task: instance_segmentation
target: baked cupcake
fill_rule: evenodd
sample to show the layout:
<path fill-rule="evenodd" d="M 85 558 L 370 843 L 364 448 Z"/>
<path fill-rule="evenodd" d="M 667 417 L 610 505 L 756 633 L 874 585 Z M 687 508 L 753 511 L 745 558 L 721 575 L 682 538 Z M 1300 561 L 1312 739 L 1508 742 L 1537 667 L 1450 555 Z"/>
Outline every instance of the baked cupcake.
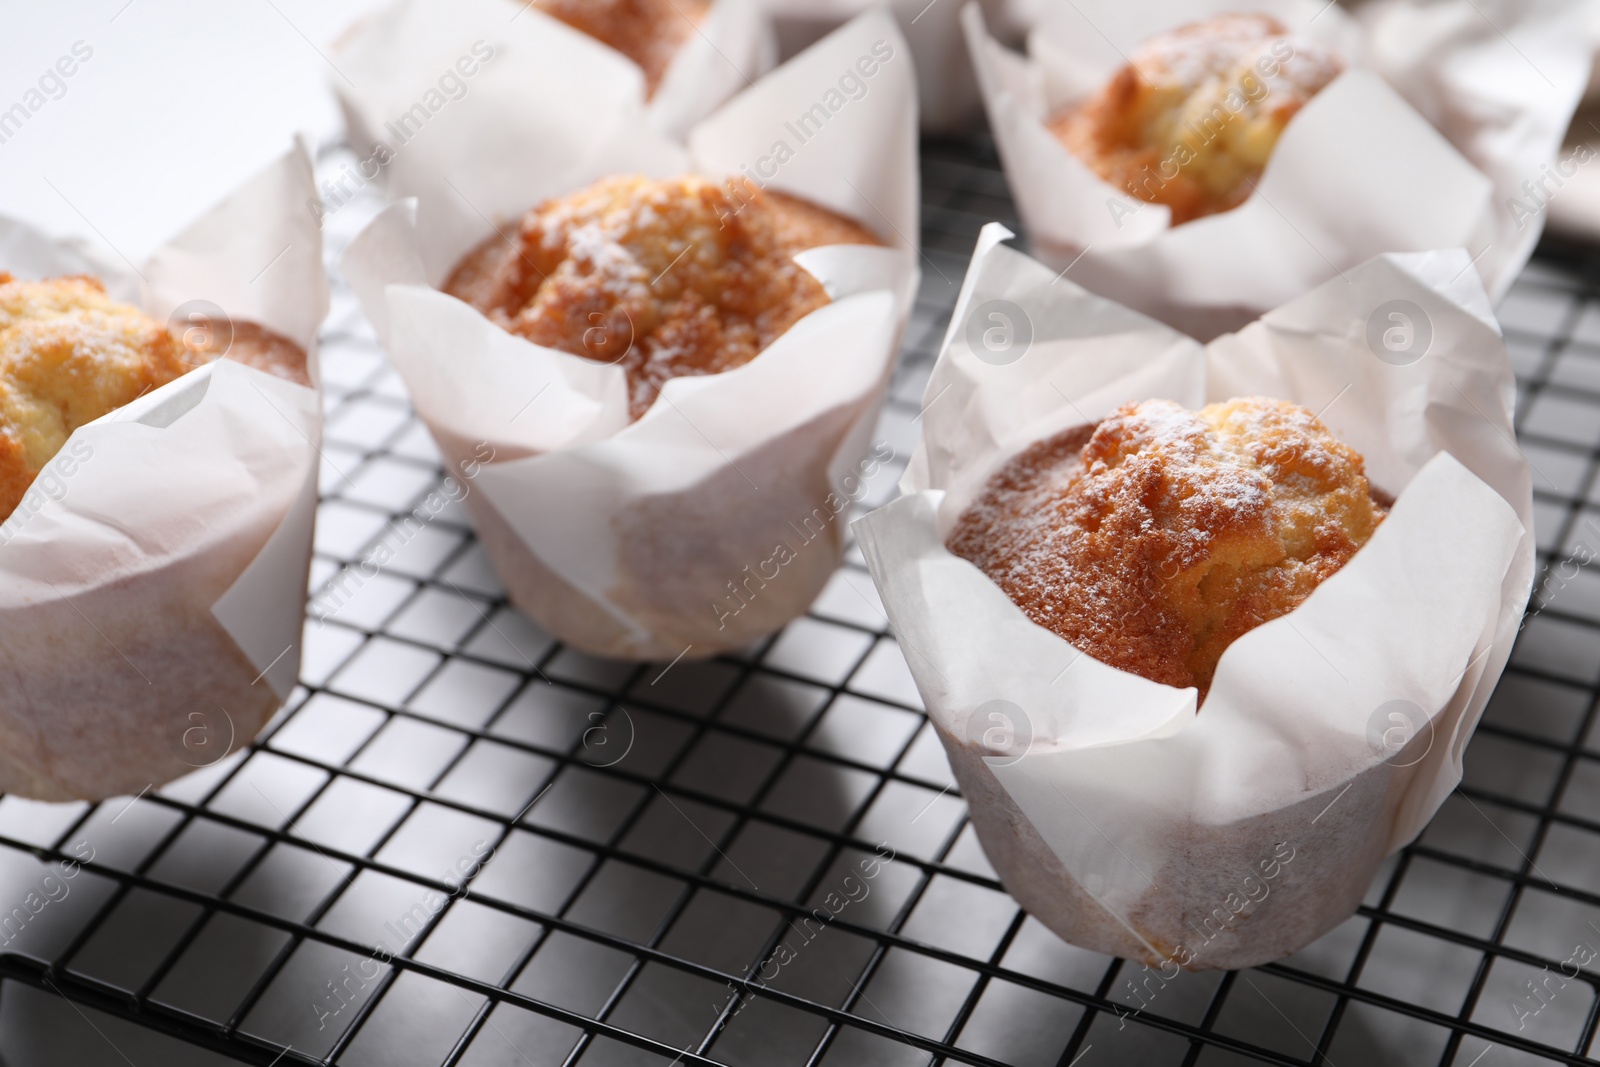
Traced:
<path fill-rule="evenodd" d="M 793 259 L 797 252 L 826 245 L 880 245 L 881 241 L 859 224 L 795 197 L 763 190 L 741 177 L 720 184 L 696 175 L 663 180 L 629 176 L 604 179 L 578 192 L 540 204 L 525 215 L 514 240 L 491 235 L 458 264 L 442 287 L 505 329 L 540 345 L 626 369 L 632 419 L 648 411 L 666 380 L 679 376 L 715 374 L 746 364 L 801 319 L 830 301 L 821 283 Z"/>
<path fill-rule="evenodd" d="M 9 516 L 37 477 L 76 429 L 222 355 L 309 387 L 305 353 L 291 341 L 254 324 L 236 323 L 227 328 L 174 332 L 137 307 L 110 299 L 98 278 L 73 276 L 36 281 L 19 280 L 0 270 L 0 521 Z"/>
<path fill-rule="evenodd" d="M 315 338 L 328 304 L 320 234 L 306 203 L 315 196 L 312 162 L 297 144 L 126 271 L 79 238 L 51 238 L 22 221 L 0 216 L 0 616 L 0 793 L 53 801 L 139 794 L 215 762 L 249 742 L 297 684 L 316 501 L 321 417 Z"/>
<path fill-rule="evenodd" d="M 560 52 L 515 73 L 547 81 L 545 91 L 484 94 L 450 135 L 398 156 L 389 193 L 400 199 L 375 217 L 344 256 L 346 274 L 447 464 L 478 470 L 463 504 L 512 604 L 568 647 L 593 655 L 672 662 L 749 648 L 805 611 L 835 572 L 844 547 L 849 510 L 884 463 L 870 436 L 918 282 L 915 82 L 905 40 L 889 15 L 876 10 L 851 21 L 689 128 L 683 144 L 662 144 L 640 108 L 633 79 L 590 86 L 564 77 Z M 796 96 L 839 103 L 822 136 L 773 140 Z M 509 24 L 535 52 L 559 35 L 567 51 L 597 52 L 540 18 Z M 757 4 L 715 3 L 704 30 L 759 13 Z M 683 54 L 651 108 L 677 92 Z M 842 94 L 841 70 L 870 88 Z M 414 6 L 443 14 L 439 0 L 414 0 Z"/>
<path fill-rule="evenodd" d="M 1222 652 L 1243 633 L 1293 610 L 1364 545 L 1386 514 L 1367 481 L 1361 455 L 1334 437 L 1308 409 L 1284 401 L 1243 397 L 1193 412 L 1165 399 L 1125 405 L 1095 426 L 1073 429 L 1033 444 L 1004 465 L 955 524 L 947 546 L 988 575 L 1029 618 L 1103 663 L 1173 687 L 1197 686 L 1203 699 Z"/>
<path fill-rule="evenodd" d="M 994 223 L 983 232 L 926 389 L 917 445 L 896 500 L 853 524 L 861 552 L 990 864 L 1022 908 L 1070 943 L 1162 969 L 1243 969 L 1292 954 L 1352 915 L 1387 855 L 1413 839 L 1460 779 L 1461 755 L 1516 638 L 1535 565 L 1530 474 L 1512 435 L 1513 369 L 1465 251 L 1378 257 L 1208 347 L 1114 304 L 1003 244 L 1010 231 Z M 1367 339 L 1367 324 L 1395 302 L 1426 310 L 1433 330 L 1428 356 L 1398 367 Z M 984 345 L 998 318 L 1031 325 L 1027 346 L 998 364 Z"/>
<path fill-rule="evenodd" d="M 635 62 L 644 74 L 648 95 L 653 96 L 679 50 L 702 22 L 710 8 L 710 0 L 535 0 L 535 7 L 596 39 Z"/>
<path fill-rule="evenodd" d="M 1119 72 L 1092 98 L 1050 119 L 1049 131 L 1105 181 L 1145 201 L 1169 206 L 1174 225 L 1236 207 L 1250 195 L 1288 121 L 1343 69 L 1343 61 L 1323 44 L 1290 34 L 1279 21 L 1265 14 L 1227 14 L 1154 36 L 1143 43 Z"/>
<path fill-rule="evenodd" d="M 977 5 L 965 4 L 961 17 L 999 156 L 1034 255 L 1081 286 L 1204 341 L 1232 331 L 1378 255 L 1469 246 L 1492 300 L 1498 303 L 1537 242 L 1539 222 L 1513 203 L 1526 203 L 1525 182 L 1556 156 L 1590 62 L 1578 5 L 1507 5 L 1492 25 L 1480 17 L 1418 19 L 1416 4 L 1241 5 L 1274 14 L 1220 15 L 1227 7 L 1128 4 L 1112 0 L 1039 5 L 1022 55 L 991 34 Z M 1551 57 L 1540 92 L 1529 94 L 1520 83 L 1529 72 L 1525 53 Z"/>

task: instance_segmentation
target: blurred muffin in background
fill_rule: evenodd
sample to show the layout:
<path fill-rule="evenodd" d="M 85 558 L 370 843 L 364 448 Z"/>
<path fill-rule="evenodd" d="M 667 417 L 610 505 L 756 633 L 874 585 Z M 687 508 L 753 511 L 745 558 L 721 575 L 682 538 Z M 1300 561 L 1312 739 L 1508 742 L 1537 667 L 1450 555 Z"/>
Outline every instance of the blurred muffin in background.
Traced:
<path fill-rule="evenodd" d="M 1159 34 L 1145 41 L 1120 71 L 1096 95 L 1050 120 L 1049 127 L 1056 138 L 1107 182 L 1143 200 L 1170 207 L 1173 226 L 1238 206 L 1251 194 L 1285 126 L 1304 105 L 1343 70 L 1343 61 L 1323 44 L 1293 35 L 1277 20 L 1265 14 L 1228 14 Z"/>
<path fill-rule="evenodd" d="M 645 75 L 648 96 L 653 96 L 675 56 L 708 12 L 711 0 L 535 0 L 535 7 L 587 34 L 633 60 Z"/>

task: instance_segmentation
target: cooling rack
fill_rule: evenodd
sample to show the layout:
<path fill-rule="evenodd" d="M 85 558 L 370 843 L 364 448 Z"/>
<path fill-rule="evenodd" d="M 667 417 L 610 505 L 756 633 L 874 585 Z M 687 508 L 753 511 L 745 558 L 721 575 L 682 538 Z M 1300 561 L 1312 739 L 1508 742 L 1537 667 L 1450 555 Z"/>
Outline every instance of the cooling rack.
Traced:
<path fill-rule="evenodd" d="M 1600 738 L 1600 580 L 1586 562 L 1600 551 L 1600 256 L 1547 244 L 1499 309 L 1519 376 L 1518 433 L 1534 469 L 1541 586 L 1506 675 L 1467 754 L 1465 779 L 1418 842 L 1387 862 L 1357 915 L 1291 959 L 1245 972 L 1188 974 L 1136 997 L 1132 965 L 1063 944 L 1009 901 L 986 862 L 858 554 L 852 553 L 808 614 L 759 647 L 707 663 L 620 665 L 566 650 L 509 607 L 453 492 L 421 523 L 400 523 L 443 486 L 438 457 L 350 295 L 337 278 L 323 341 L 329 419 L 301 686 L 259 738 L 228 751 L 208 734 L 193 746 L 197 771 L 167 787 L 94 805 L 0 800 L 0 1051 L 10 1064 L 609 1065 L 613 1064 L 1354 1065 L 1590 1063 L 1600 1009 Z M 981 224 L 1017 221 L 990 142 L 976 139 L 923 144 L 923 284 L 877 438 L 897 457 L 874 478 L 862 509 L 886 502 L 915 442 L 919 397 Z M 325 220 L 330 261 L 379 207 L 368 191 Z M 354 162 L 346 148 L 327 146 L 318 170 L 332 177 Z M 816 905 L 852 883 L 848 904 L 817 920 Z"/>

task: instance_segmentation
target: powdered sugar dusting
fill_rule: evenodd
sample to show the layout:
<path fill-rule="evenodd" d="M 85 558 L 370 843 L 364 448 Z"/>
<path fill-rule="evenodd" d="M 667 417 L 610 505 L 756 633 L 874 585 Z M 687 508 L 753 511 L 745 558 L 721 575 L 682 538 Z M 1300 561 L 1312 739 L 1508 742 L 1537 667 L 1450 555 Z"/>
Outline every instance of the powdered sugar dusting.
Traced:
<path fill-rule="evenodd" d="M 948 546 L 988 574 L 1030 617 L 1107 663 L 1171 685 L 1206 687 L 1223 648 L 1248 629 L 1290 610 L 1364 544 L 1384 513 L 1372 500 L 1359 455 L 1332 437 L 1308 410 L 1279 401 L 1251 398 L 1211 406 L 1196 414 L 1164 399 L 1124 406 L 1094 428 L 1081 428 L 1038 443 L 1007 463 L 958 522 Z"/>
<path fill-rule="evenodd" d="M 519 246 L 508 250 L 492 238 L 458 265 L 444 289 L 473 304 L 503 327 L 544 345 L 622 367 L 628 372 L 631 413 L 637 418 L 653 404 L 665 380 L 682 375 L 718 373 L 746 363 L 803 316 L 828 302 L 824 289 L 792 259 L 799 250 L 825 244 L 878 243 L 866 230 L 813 205 L 764 191 L 742 180 L 721 185 L 696 176 L 664 180 L 617 176 L 535 208 L 521 221 Z"/>
<path fill-rule="evenodd" d="M 1281 23 L 1265 14 L 1227 14 L 1159 34 L 1142 43 L 1125 66 L 1094 97 L 1052 120 L 1051 132 L 1104 179 L 1142 199 L 1170 206 L 1174 225 L 1239 205 L 1250 193 L 1287 122 L 1344 68 L 1340 57 L 1318 41 L 1291 35 Z"/>

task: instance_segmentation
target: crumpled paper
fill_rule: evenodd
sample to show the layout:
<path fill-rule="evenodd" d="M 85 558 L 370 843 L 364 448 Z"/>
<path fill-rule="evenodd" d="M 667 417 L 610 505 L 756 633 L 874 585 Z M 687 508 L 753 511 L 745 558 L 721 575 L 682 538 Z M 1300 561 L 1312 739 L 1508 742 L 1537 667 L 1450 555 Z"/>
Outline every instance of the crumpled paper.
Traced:
<path fill-rule="evenodd" d="M 597 87 L 626 100 L 652 130 L 676 140 L 776 63 L 776 45 L 770 22 L 758 5 L 745 0 L 714 0 L 706 15 L 676 54 L 653 95 L 647 98 L 644 74 L 631 58 L 519 0 L 426 0 L 402 0 L 357 21 L 335 42 L 338 70 L 331 82 L 344 108 L 353 145 L 365 156 L 380 142 L 393 152 L 414 132 L 409 124 L 399 134 L 392 127 L 420 103 L 426 111 L 415 114 L 425 123 L 447 106 L 476 92 L 516 92 L 519 87 L 541 87 L 547 79 L 534 68 L 554 63 L 569 73 L 569 88 L 579 97 Z M 499 44 L 491 56 L 471 48 L 479 40 Z M 479 76 L 493 67 L 493 78 Z"/>
<path fill-rule="evenodd" d="M 922 440 L 902 482 L 903 497 L 855 523 L 860 545 L 990 860 L 1019 903 L 1070 943 L 1168 968 L 1243 968 L 1287 955 L 1351 915 L 1383 858 L 1416 836 L 1461 776 L 1461 753 L 1505 664 L 1529 593 L 1534 562 L 1530 472 L 1512 437 L 1514 379 L 1498 327 L 1466 251 L 1382 255 L 1205 347 L 1146 317 L 1091 294 L 1000 243 L 1010 232 L 993 223 L 984 230 L 926 394 Z M 1398 499 L 1370 542 L 1294 611 L 1249 632 L 1225 651 L 1202 709 L 1195 690 L 1164 686 L 1102 664 L 1029 619 L 975 566 L 945 550 L 944 538 L 996 469 L 1031 442 L 1102 418 L 1121 404 L 1161 397 L 1192 407 L 1247 394 L 1289 399 L 1319 413 L 1333 433 L 1362 452 L 1372 484 Z"/>
<path fill-rule="evenodd" d="M 316 499 L 321 413 L 319 392 L 222 358 L 77 429 L 0 530 L 0 791 L 54 801 L 131 794 L 209 764 L 250 739 L 288 696 L 298 678 L 302 621 Z M 25 278 L 87 272 L 103 280 L 112 296 L 134 302 L 161 321 L 193 300 L 209 301 L 236 322 L 255 322 L 285 336 L 307 351 L 309 376 L 317 382 L 316 331 L 328 307 L 319 228 L 306 202 L 315 195 L 310 157 L 299 144 L 156 251 L 142 267 L 127 266 L 78 239 L 48 237 L 15 220 L 0 219 L 0 268 Z"/>
<path fill-rule="evenodd" d="M 563 66 L 529 65 L 525 74 L 549 79 L 548 90 L 467 97 L 450 120 L 450 137 L 406 147 L 394 156 L 390 190 L 400 197 L 353 242 L 344 269 L 448 463 L 493 455 L 466 501 L 484 545 L 517 605 L 562 639 L 593 653 L 633 658 L 701 657 L 744 646 L 774 631 L 809 605 L 837 564 L 844 534 L 838 512 L 862 491 L 857 476 L 917 281 L 916 97 L 909 51 L 891 18 L 876 12 L 862 16 L 746 90 L 690 132 L 686 147 L 652 135 L 628 100 L 598 86 L 577 112 Z M 532 344 L 436 289 L 462 254 L 536 203 L 618 172 L 670 176 L 687 170 L 718 177 L 744 175 L 852 217 L 880 234 L 888 247 L 842 246 L 809 250 L 796 258 L 825 285 L 833 302 L 806 317 L 750 363 L 719 375 L 672 379 L 643 418 L 629 423 L 623 369 Z M 816 106 L 829 113 L 819 131 L 794 125 Z M 502 131 L 538 131 L 522 140 Z"/>
<path fill-rule="evenodd" d="M 934 133 L 960 133 L 973 126 L 981 114 L 981 103 L 958 17 L 961 5 L 943 0 L 889 0 L 886 6 L 904 32 L 921 73 L 918 84 L 921 129 Z M 766 7 L 774 21 L 781 55 L 801 46 L 876 5 L 875 0 L 757 0 Z M 985 13 L 1008 26 L 1006 5 L 999 0 L 982 0 Z"/>
<path fill-rule="evenodd" d="M 1216 0 L 1129 5 L 1107 0 L 1050 6 L 1029 36 L 1029 59 L 1006 50 L 988 35 L 979 9 L 970 2 L 961 15 L 995 137 L 1033 251 L 1081 284 L 1205 340 L 1231 330 L 1379 253 L 1468 247 L 1493 299 L 1502 296 L 1531 253 L 1544 220 L 1512 205 L 1556 152 L 1588 75 L 1583 12 L 1577 0 L 1401 0 L 1363 5 L 1353 16 L 1316 0 Z M 1271 12 L 1295 32 L 1334 47 L 1348 69 L 1308 103 L 1285 130 L 1253 195 L 1239 208 L 1172 228 L 1168 208 L 1138 200 L 1102 180 L 1051 136 L 1044 121 L 1103 86 L 1143 39 L 1178 25 L 1237 10 Z"/>

